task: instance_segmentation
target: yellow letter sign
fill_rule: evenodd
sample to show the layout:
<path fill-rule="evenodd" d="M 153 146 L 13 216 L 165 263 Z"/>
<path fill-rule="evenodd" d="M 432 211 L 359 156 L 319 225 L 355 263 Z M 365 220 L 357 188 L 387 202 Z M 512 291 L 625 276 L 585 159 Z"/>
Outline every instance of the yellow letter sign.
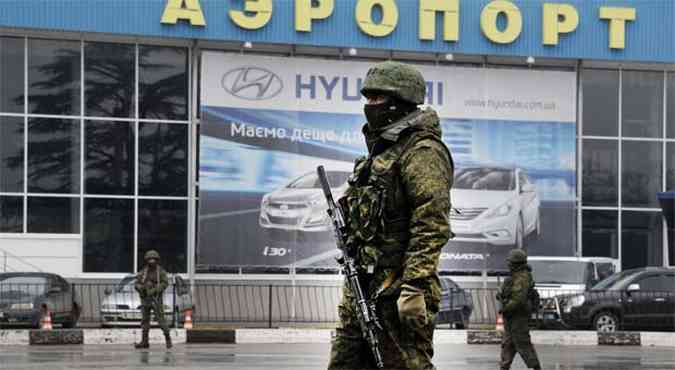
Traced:
<path fill-rule="evenodd" d="M 359 28 L 365 33 L 374 37 L 383 37 L 388 35 L 393 32 L 397 25 L 399 15 L 397 6 L 394 0 L 359 0 L 356 6 L 356 18 Z M 376 5 L 382 8 L 382 21 L 378 24 L 374 23 L 372 16 L 372 10 Z"/>
<path fill-rule="evenodd" d="M 296 31 L 307 32 L 311 32 L 312 24 L 312 20 L 317 19 L 324 19 L 329 17 L 333 13 L 334 7 L 334 0 L 318 0 L 318 6 L 314 7 L 312 5 L 312 0 L 295 0 L 295 27 Z"/>
<path fill-rule="evenodd" d="M 634 21 L 636 18 L 636 8 L 600 7 L 600 18 L 602 19 L 609 20 L 609 46 L 613 49 L 625 49 L 625 31 L 626 21 Z"/>
<path fill-rule="evenodd" d="M 229 10 L 229 15 L 233 22 L 238 26 L 245 29 L 252 30 L 259 29 L 265 26 L 271 20 L 273 9 L 273 5 L 272 0 L 245 0 L 245 4 L 244 11 L 234 10 Z M 244 12 L 256 13 L 249 16 Z"/>
<path fill-rule="evenodd" d="M 436 34 L 436 12 L 443 12 L 444 22 L 444 41 L 459 41 L 459 0 L 420 0 L 419 19 L 419 38 L 423 40 L 435 40 Z"/>
<path fill-rule="evenodd" d="M 547 3 L 543 5 L 543 45 L 557 45 L 559 41 L 559 35 L 562 33 L 571 33 L 577 29 L 579 22 L 579 14 L 574 6 L 567 4 L 563 4 Z"/>
<path fill-rule="evenodd" d="M 166 24 L 176 24 L 181 19 L 186 20 L 193 26 L 206 26 L 205 19 L 200 5 L 199 0 L 168 0 L 161 19 L 161 23 Z"/>
<path fill-rule="evenodd" d="M 482 11 L 480 19 L 481 27 L 483 33 L 490 41 L 501 44 L 506 44 L 511 43 L 517 39 L 521 33 L 523 24 L 522 15 L 518 7 L 512 2 L 504 0 L 496 0 L 487 4 Z M 497 24 L 497 19 L 500 14 L 506 15 L 506 27 L 503 31 L 498 29 Z"/>

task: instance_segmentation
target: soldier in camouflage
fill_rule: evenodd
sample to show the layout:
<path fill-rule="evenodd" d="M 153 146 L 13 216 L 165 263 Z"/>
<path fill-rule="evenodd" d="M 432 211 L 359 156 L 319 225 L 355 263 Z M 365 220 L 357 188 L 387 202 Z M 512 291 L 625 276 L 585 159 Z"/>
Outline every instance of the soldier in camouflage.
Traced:
<path fill-rule="evenodd" d="M 369 156 L 357 159 L 354 172 L 348 181 L 349 188 L 339 202 L 347 219 L 347 247 L 355 259 L 364 291 L 377 305 L 377 314 L 384 328 L 378 339 L 382 347 L 385 369 L 435 369 L 432 363 L 434 322 L 438 311 L 441 291 L 437 270 L 441 250 L 452 236 L 449 223 L 450 191 L 453 180 L 453 161 L 449 151 L 442 141 L 441 129 L 437 113 L 432 108 L 418 109 L 426 97 L 426 84 L 420 72 L 408 65 L 394 62 L 386 62 L 373 66 L 368 72 L 361 92 L 368 99 L 364 109 L 367 121 L 363 129 Z M 346 283 L 342 300 L 338 308 L 341 321 L 332 344 L 329 369 L 359 369 L 376 368 L 369 345 L 362 336 L 354 304 L 354 295 Z"/>
<path fill-rule="evenodd" d="M 157 251 L 151 250 L 144 255 L 145 266 L 136 276 L 135 289 L 140 295 L 142 307 L 142 339 L 140 343 L 135 344 L 135 349 L 149 348 L 149 336 L 151 312 L 154 312 L 155 318 L 164 334 L 166 342 L 167 349 L 172 348 L 172 343 L 169 330 L 164 313 L 163 298 L 163 294 L 169 283 L 166 271 L 159 264 L 160 257 Z"/>
<path fill-rule="evenodd" d="M 511 275 L 502 285 L 497 295 L 497 299 L 501 302 L 501 311 L 505 320 L 505 328 L 502 341 L 501 352 L 501 369 L 509 370 L 517 352 L 521 356 L 528 368 L 541 369 L 537 354 L 531 342 L 529 330 L 529 321 L 532 310 L 529 297 L 535 284 L 531 273 L 531 269 L 527 262 L 527 253 L 520 249 L 515 249 L 510 252 L 507 260 Z"/>

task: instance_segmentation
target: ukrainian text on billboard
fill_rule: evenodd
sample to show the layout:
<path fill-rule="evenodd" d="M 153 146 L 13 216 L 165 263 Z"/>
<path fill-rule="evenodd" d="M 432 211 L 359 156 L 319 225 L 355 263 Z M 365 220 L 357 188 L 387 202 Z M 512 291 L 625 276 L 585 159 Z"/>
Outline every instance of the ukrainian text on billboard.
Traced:
<path fill-rule="evenodd" d="M 361 130 L 364 123 L 362 98 L 359 92 L 363 79 L 371 63 L 361 62 L 246 55 L 204 51 L 202 61 L 199 240 L 197 252 L 198 272 L 228 272 L 244 268 L 298 268 L 307 270 L 336 267 L 334 258 L 338 255 L 325 211 L 326 206 L 315 172 L 317 165 L 325 165 L 334 193 L 338 196 L 343 192 L 355 158 L 367 154 Z M 440 269 L 458 271 L 503 268 L 505 256 L 512 247 L 523 246 L 532 255 L 573 255 L 575 246 L 575 201 L 576 187 L 575 158 L 576 74 L 572 72 L 418 65 L 428 83 L 427 104 L 440 112 L 444 142 L 451 148 L 455 163 L 455 179 L 451 197 L 455 210 L 449 215 L 455 238 L 446 245 L 441 256 Z"/>

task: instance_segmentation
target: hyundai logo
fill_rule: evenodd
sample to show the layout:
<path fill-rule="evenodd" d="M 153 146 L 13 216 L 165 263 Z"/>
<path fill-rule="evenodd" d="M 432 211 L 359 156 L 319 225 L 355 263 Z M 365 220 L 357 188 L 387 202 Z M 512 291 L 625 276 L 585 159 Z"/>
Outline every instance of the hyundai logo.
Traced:
<path fill-rule="evenodd" d="M 282 211 L 286 211 L 289 210 L 289 206 L 285 204 L 282 204 L 280 207 L 280 208 Z"/>
<path fill-rule="evenodd" d="M 224 89 L 232 95 L 242 99 L 251 100 L 265 100 L 273 98 L 280 93 L 283 87 L 283 82 L 280 77 L 268 70 L 261 68 L 249 66 L 234 69 L 227 72 L 222 78 L 221 83 Z"/>

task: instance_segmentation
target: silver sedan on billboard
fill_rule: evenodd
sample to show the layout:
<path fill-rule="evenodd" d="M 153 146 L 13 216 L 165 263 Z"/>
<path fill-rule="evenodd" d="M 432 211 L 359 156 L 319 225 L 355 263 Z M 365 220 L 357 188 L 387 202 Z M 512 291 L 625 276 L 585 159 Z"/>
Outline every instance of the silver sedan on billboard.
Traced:
<path fill-rule="evenodd" d="M 456 172 L 451 194 L 454 209 L 451 213 L 451 225 L 456 237 L 453 241 L 481 242 L 496 245 L 523 247 L 525 237 L 531 234 L 539 235 L 541 229 L 540 202 L 536 187 L 531 181 L 524 170 L 519 168 L 491 167 L 474 167 L 460 169 Z"/>
<path fill-rule="evenodd" d="M 262 199 L 259 221 L 260 226 L 267 229 L 277 229 L 312 232 L 332 231 L 332 226 L 329 222 L 326 211 L 326 202 L 316 172 L 312 171 L 293 180 L 283 187 L 265 195 Z M 326 173 L 335 199 L 340 199 L 347 187 L 347 180 L 352 173 L 345 171 L 330 171 Z"/>

